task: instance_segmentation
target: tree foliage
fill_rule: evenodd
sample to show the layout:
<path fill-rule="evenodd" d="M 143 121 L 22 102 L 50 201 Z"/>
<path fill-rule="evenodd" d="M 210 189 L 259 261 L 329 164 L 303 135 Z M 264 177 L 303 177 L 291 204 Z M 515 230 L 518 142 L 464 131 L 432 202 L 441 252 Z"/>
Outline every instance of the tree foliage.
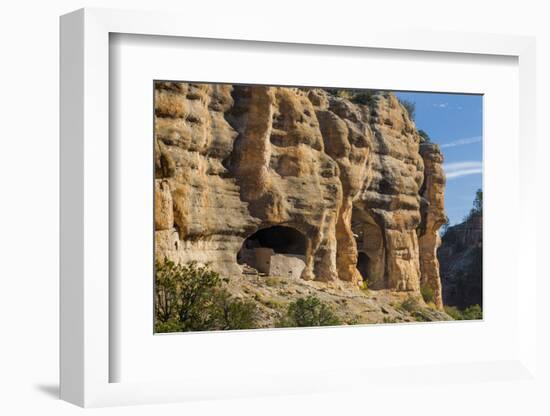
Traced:
<path fill-rule="evenodd" d="M 413 120 L 415 119 L 416 104 L 413 102 L 405 99 L 401 99 L 400 102 L 404 108 L 405 108 L 408 113 L 410 119 Z"/>
<path fill-rule="evenodd" d="M 324 326 L 338 325 L 342 323 L 334 314 L 331 308 L 315 296 L 311 295 L 305 298 L 301 298 L 289 304 L 286 315 L 280 321 L 279 326 L 284 327 L 301 327 Z"/>
<path fill-rule="evenodd" d="M 377 90 L 362 90 L 346 89 L 328 88 L 324 90 L 326 90 L 330 95 L 341 98 L 349 100 L 354 103 L 357 104 L 372 106 L 376 103 Z"/>
<path fill-rule="evenodd" d="M 251 329 L 256 327 L 256 315 L 257 313 L 256 306 L 253 302 L 235 299 L 231 296 L 227 290 L 223 289 L 216 289 L 213 298 L 214 307 L 213 307 L 216 325 L 216 329 L 230 330 L 235 329 Z"/>
<path fill-rule="evenodd" d="M 482 215 L 483 203 L 483 191 L 479 188 L 476 192 L 476 194 L 473 202 L 473 206 L 468 214 L 465 219 L 466 221 L 470 219 L 475 216 L 480 216 Z"/>
<path fill-rule="evenodd" d="M 421 293 L 423 300 L 427 303 L 433 303 L 435 298 L 435 291 L 431 287 L 424 285 L 422 285 L 420 289 L 421 289 Z"/>
<path fill-rule="evenodd" d="M 357 104 L 361 104 L 365 105 L 372 106 L 376 104 L 376 96 L 377 92 L 374 90 L 359 90 L 354 93 L 354 94 L 351 99 L 352 102 Z"/>
<path fill-rule="evenodd" d="M 431 142 L 431 139 L 427 132 L 421 129 L 419 129 L 418 132 L 421 137 L 424 141 L 425 142 Z"/>
<path fill-rule="evenodd" d="M 455 320 L 479 320 L 483 318 L 482 309 L 480 305 L 476 304 L 477 305 L 472 305 L 467 307 L 463 310 L 453 306 L 445 306 L 445 312 Z"/>
<path fill-rule="evenodd" d="M 482 214 L 483 198 L 483 193 L 481 189 L 476 190 L 476 194 L 475 198 L 473 202 L 473 208 L 472 208 L 474 212 L 481 215 Z"/>
<path fill-rule="evenodd" d="M 409 296 L 409 297 L 400 303 L 399 308 L 410 313 L 412 313 L 418 311 L 421 307 L 420 302 L 415 298 L 411 296 Z"/>
<path fill-rule="evenodd" d="M 211 270 L 206 266 L 200 266 L 194 262 L 182 265 L 167 259 L 156 262 L 155 285 L 155 332 L 168 332 L 197 331 L 227 329 L 245 329 L 254 327 L 256 319 L 256 309 L 255 304 L 234 299 L 222 285 L 222 280 L 218 273 Z"/>
<path fill-rule="evenodd" d="M 347 99 L 351 99 L 353 96 L 353 90 L 342 88 L 326 88 L 325 91 L 326 91 L 331 95 L 340 98 Z"/>

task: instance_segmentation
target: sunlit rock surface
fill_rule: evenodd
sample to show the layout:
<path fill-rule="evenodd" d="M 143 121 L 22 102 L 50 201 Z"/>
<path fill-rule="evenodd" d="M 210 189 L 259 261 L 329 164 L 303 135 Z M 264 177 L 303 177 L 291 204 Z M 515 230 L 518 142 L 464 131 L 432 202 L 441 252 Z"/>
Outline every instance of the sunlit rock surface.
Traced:
<path fill-rule="evenodd" d="M 419 292 L 422 283 L 428 285 L 436 292 L 436 305 L 441 307 L 441 287 L 435 251 L 439 243 L 438 229 L 444 222 L 443 198 L 445 185 L 441 153 L 432 145 L 424 145 L 406 110 L 392 93 L 366 92 L 358 98 L 340 97 L 320 89 L 157 82 L 155 90 L 155 237 L 157 258 L 167 257 L 182 262 L 194 260 L 207 264 L 225 276 L 241 275 L 247 265 L 237 259 L 248 238 L 264 228 L 263 239 L 253 243 L 273 248 L 285 238 L 290 254 L 303 256 L 305 264 L 300 278 L 325 282 L 348 282 L 357 286 L 365 280 L 372 289 Z M 291 234 L 269 234 L 271 228 L 284 227 L 299 231 L 305 243 L 293 245 Z"/>

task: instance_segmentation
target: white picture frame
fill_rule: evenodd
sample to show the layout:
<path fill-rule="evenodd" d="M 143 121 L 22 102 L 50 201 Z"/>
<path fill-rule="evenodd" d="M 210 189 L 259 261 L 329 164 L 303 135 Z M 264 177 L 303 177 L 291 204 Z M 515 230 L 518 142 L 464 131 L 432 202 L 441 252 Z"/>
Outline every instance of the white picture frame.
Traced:
<path fill-rule="evenodd" d="M 200 21 L 187 20 L 177 14 L 97 9 L 83 9 L 61 17 L 61 303 L 60 308 L 61 330 L 60 348 L 61 398 L 82 407 L 192 400 L 203 398 L 248 396 L 272 394 L 320 392 L 348 389 L 357 384 L 373 383 L 397 374 L 408 383 L 427 382 L 443 372 L 457 379 L 467 379 L 470 373 L 483 373 L 481 378 L 523 380 L 536 377 L 536 288 L 535 251 L 531 242 L 535 241 L 536 219 L 527 210 L 536 194 L 531 178 L 535 168 L 535 42 L 533 38 L 502 35 L 409 31 L 353 29 L 328 34 L 322 30 L 303 32 L 290 28 L 284 31 L 267 23 L 243 35 L 235 32 L 231 24 L 202 26 Z M 218 380 L 196 377 L 177 381 L 111 382 L 110 367 L 118 358 L 110 348 L 110 315 L 111 301 L 109 243 L 110 234 L 109 195 L 110 184 L 109 131 L 109 36 L 116 33 L 141 35 L 271 42 L 286 44 L 321 45 L 392 50 L 428 51 L 437 53 L 499 55 L 517 57 L 519 69 L 519 134 L 523 145 L 519 149 L 519 201 L 518 262 L 523 274 L 517 293 L 518 346 L 514 355 L 505 360 L 463 363 L 443 362 L 437 365 L 420 363 L 414 369 L 382 368 L 368 370 L 343 368 L 331 370 L 321 383 L 317 373 L 288 373 L 272 374 L 264 379 L 235 381 L 221 374 Z"/>

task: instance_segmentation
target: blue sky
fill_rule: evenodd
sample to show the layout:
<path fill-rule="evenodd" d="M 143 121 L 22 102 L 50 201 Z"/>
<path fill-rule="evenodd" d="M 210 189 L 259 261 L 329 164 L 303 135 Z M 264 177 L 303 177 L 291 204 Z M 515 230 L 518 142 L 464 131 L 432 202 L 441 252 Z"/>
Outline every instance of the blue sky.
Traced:
<path fill-rule="evenodd" d="M 416 106 L 415 121 L 417 128 L 426 131 L 433 142 L 440 144 L 445 159 L 444 164 L 447 180 L 445 199 L 445 206 L 451 225 L 461 222 L 471 209 L 476 190 L 482 187 L 482 95 L 432 93 L 394 92 L 399 98 L 414 102 Z"/>

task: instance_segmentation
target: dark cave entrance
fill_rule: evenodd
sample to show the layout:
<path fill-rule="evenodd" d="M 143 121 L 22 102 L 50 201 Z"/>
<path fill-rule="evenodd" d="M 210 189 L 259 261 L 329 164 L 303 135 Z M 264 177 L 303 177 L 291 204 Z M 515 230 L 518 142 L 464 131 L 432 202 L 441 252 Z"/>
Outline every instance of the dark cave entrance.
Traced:
<path fill-rule="evenodd" d="M 370 260 L 367 254 L 363 252 L 359 252 L 357 258 L 357 268 L 361 275 L 364 281 L 368 282 L 369 281 L 368 270 Z"/>
<path fill-rule="evenodd" d="M 245 240 L 237 256 L 237 261 L 241 264 L 242 255 L 244 250 L 252 250 L 256 248 L 271 248 L 275 253 L 286 254 L 292 254 L 304 256 L 306 255 L 307 242 L 305 236 L 300 232 L 294 228 L 283 226 L 275 226 L 267 228 L 261 229 L 250 236 Z"/>
<path fill-rule="evenodd" d="M 249 266 L 244 269 L 253 274 L 259 272 L 269 275 L 281 275 L 295 277 L 299 277 L 305 265 L 305 257 L 307 249 L 307 239 L 302 233 L 292 227 L 282 226 L 275 226 L 262 229 L 249 236 L 243 243 L 237 255 L 237 260 L 238 264 Z"/>

